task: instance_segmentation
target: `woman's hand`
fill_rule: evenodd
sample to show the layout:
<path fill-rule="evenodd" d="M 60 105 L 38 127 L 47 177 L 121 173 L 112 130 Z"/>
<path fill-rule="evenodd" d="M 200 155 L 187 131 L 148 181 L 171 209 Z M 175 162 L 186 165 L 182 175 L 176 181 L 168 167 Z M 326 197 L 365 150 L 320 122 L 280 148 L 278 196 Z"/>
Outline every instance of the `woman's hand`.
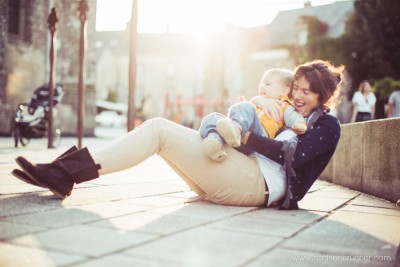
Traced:
<path fill-rule="evenodd" d="M 261 96 L 255 96 L 249 101 L 259 108 L 262 109 L 266 116 L 270 118 L 272 117 L 275 121 L 279 121 L 283 119 L 283 114 L 281 106 L 282 105 L 282 101 L 278 100 L 279 99 L 268 98 Z"/>

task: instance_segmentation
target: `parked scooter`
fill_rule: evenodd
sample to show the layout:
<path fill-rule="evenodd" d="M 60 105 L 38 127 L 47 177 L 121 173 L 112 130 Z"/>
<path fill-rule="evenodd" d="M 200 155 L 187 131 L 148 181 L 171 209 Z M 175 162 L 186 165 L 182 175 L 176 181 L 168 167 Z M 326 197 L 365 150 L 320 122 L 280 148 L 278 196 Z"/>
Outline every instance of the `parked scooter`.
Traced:
<path fill-rule="evenodd" d="M 13 134 L 15 147 L 17 147 L 20 142 L 22 146 L 26 146 L 30 142 L 31 138 L 40 138 L 47 137 L 48 133 L 49 114 L 49 95 L 48 84 L 45 84 L 35 90 L 31 99 L 30 103 L 21 103 L 19 104 L 15 114 L 13 129 Z M 62 87 L 58 84 L 56 84 L 54 89 L 53 108 L 53 121 L 56 121 L 58 111 L 57 106 L 63 96 L 63 92 Z M 53 145 L 56 147 L 60 145 L 61 141 L 61 128 L 55 127 L 54 131 Z"/>

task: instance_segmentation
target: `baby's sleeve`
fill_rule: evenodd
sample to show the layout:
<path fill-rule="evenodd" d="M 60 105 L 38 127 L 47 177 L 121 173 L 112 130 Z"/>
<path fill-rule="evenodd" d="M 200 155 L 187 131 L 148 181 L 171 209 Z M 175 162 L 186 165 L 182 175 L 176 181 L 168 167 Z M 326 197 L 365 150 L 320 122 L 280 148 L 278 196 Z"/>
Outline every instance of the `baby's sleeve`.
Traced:
<path fill-rule="evenodd" d="M 292 105 L 288 105 L 286 109 L 285 108 L 284 113 L 283 115 L 285 124 L 287 127 L 291 127 L 293 124 L 298 123 L 304 123 L 306 126 L 306 121 L 303 116 L 299 113 L 295 111 L 294 107 Z"/>

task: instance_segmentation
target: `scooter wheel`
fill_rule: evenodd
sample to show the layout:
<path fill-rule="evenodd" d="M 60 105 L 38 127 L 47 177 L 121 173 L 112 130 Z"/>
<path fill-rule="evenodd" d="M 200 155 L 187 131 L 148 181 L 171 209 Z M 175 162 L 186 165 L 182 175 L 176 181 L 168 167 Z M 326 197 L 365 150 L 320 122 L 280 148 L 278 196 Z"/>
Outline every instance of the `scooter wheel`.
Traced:
<path fill-rule="evenodd" d="M 14 141 L 14 145 L 16 149 L 18 146 L 18 144 L 20 136 L 20 130 L 17 128 L 15 128 L 13 132 Z"/>
<path fill-rule="evenodd" d="M 30 138 L 26 137 L 25 137 L 21 135 L 19 139 L 20 143 L 24 146 L 28 145 L 30 141 Z"/>

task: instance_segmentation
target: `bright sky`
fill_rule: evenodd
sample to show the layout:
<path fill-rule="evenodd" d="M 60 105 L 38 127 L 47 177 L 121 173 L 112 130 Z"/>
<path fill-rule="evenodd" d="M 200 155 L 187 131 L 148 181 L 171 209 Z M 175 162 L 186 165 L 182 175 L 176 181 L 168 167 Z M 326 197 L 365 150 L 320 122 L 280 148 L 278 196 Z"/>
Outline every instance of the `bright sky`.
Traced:
<path fill-rule="evenodd" d="M 286 10 L 299 8 L 303 7 L 304 0 L 138 0 L 138 32 L 143 33 L 154 33 L 165 32 L 168 24 L 171 32 L 194 32 L 198 33 L 219 32 L 224 31 L 225 23 L 229 22 L 237 26 L 244 27 L 252 27 L 262 25 L 269 24 L 280 10 Z M 124 30 L 128 21 L 130 20 L 132 0 L 97 0 L 97 10 L 96 31 L 113 31 Z M 334 0 L 311 0 L 312 5 L 328 4 L 334 2 Z"/>

